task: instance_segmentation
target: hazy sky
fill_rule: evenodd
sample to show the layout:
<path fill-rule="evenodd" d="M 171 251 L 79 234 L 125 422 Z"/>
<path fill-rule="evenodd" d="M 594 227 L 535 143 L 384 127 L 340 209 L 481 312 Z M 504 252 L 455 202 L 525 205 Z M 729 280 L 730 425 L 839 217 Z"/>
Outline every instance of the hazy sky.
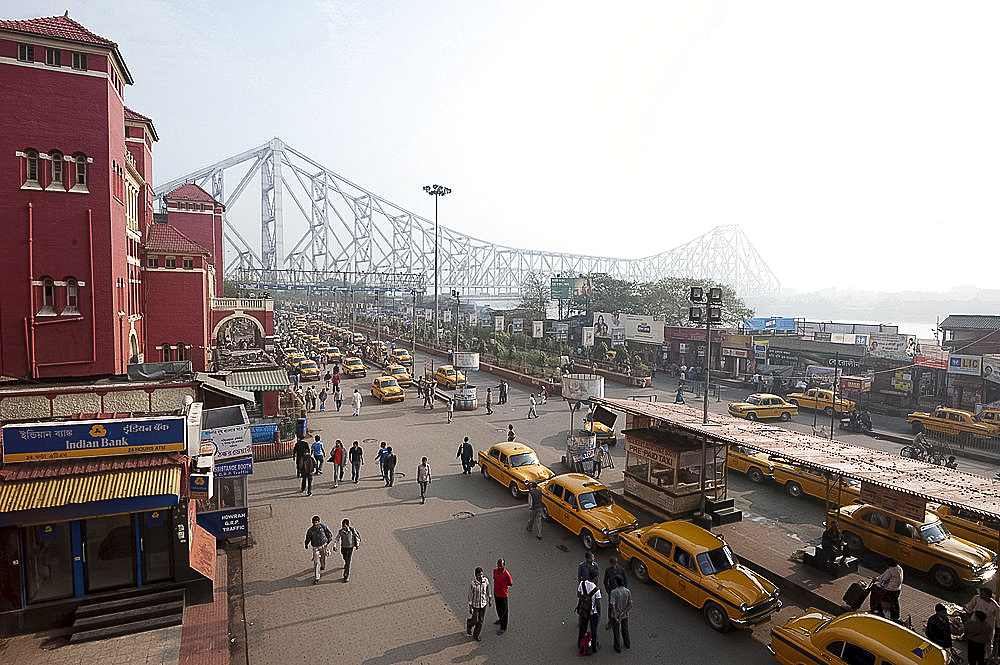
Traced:
<path fill-rule="evenodd" d="M 276 136 L 340 175 L 413 212 L 433 219 L 433 200 L 420 188 L 438 182 L 455 190 L 441 201 L 440 224 L 485 240 L 526 248 L 634 258 L 665 251 L 720 225 L 738 224 L 786 288 L 806 291 L 831 286 L 881 290 L 944 290 L 954 285 L 999 286 L 992 248 L 1000 244 L 996 202 L 1000 140 L 998 2 L 623 1 L 470 0 L 269 2 L 138 0 L 7 0 L 2 18 L 27 18 L 68 13 L 88 29 L 117 43 L 137 83 L 125 92 L 128 106 L 152 118 L 161 139 L 154 149 L 156 185 L 265 143 Z"/>

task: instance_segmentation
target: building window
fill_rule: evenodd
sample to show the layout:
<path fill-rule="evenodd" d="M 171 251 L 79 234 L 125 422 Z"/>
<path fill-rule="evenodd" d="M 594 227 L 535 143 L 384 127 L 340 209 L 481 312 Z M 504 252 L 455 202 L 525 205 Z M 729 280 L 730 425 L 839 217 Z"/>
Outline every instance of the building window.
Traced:
<path fill-rule="evenodd" d="M 161 345 L 161 362 L 169 362 L 171 359 L 171 348 L 169 344 L 165 343 Z"/>
<path fill-rule="evenodd" d="M 182 361 L 187 360 L 186 353 L 186 346 L 182 343 L 177 343 L 177 352 L 176 356 L 178 361 Z"/>
<path fill-rule="evenodd" d="M 75 173 L 73 189 L 77 191 L 87 191 L 87 170 L 88 166 L 86 156 L 81 154 L 77 154 L 74 159 Z"/>
<path fill-rule="evenodd" d="M 46 51 L 46 64 L 52 66 L 61 66 L 61 49 L 47 48 Z"/>
<path fill-rule="evenodd" d="M 155 257 L 151 257 L 147 259 L 147 267 L 150 268 L 157 268 L 158 266 L 158 259 Z"/>
<path fill-rule="evenodd" d="M 25 179 L 24 186 L 39 187 L 38 177 L 39 153 L 33 149 L 25 150 Z"/>
<path fill-rule="evenodd" d="M 55 289 L 54 280 L 50 277 L 43 277 L 41 281 L 41 306 L 37 314 L 39 316 L 56 316 L 54 304 L 55 300 Z"/>
<path fill-rule="evenodd" d="M 34 62 L 34 46 L 29 44 L 18 44 L 18 60 L 25 62 Z"/>
<path fill-rule="evenodd" d="M 51 167 L 51 175 L 50 182 L 47 189 L 61 189 L 64 187 L 63 180 L 63 167 L 64 163 L 62 154 L 57 151 L 53 151 L 49 156 Z"/>
<path fill-rule="evenodd" d="M 78 283 L 75 278 L 69 277 L 65 279 L 66 287 L 66 305 L 62 312 L 62 315 L 79 315 L 80 311 L 78 305 Z"/>
<path fill-rule="evenodd" d="M 166 258 L 165 261 L 165 267 L 170 268 L 176 268 L 176 258 Z"/>
<path fill-rule="evenodd" d="M 192 269 L 194 266 L 192 257 L 183 257 L 183 269 Z"/>
<path fill-rule="evenodd" d="M 72 57 L 72 68 L 79 70 L 87 70 L 87 54 L 83 53 L 73 52 Z"/>

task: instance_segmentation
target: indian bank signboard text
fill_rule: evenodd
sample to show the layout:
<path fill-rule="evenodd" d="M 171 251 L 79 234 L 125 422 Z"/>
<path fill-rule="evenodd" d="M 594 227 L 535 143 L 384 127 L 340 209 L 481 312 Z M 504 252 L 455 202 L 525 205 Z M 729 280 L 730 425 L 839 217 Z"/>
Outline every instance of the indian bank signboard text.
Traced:
<path fill-rule="evenodd" d="M 183 416 L 166 418 L 72 421 L 10 425 L 2 427 L 3 463 L 145 453 L 159 453 L 185 450 L 185 422 Z"/>

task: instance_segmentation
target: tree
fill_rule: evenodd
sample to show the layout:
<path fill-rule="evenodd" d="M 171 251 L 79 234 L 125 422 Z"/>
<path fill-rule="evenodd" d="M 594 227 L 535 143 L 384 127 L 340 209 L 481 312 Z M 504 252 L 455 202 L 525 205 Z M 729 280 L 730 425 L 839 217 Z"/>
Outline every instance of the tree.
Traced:
<path fill-rule="evenodd" d="M 722 290 L 722 310 L 723 318 L 721 326 L 732 328 L 740 327 L 746 318 L 753 316 L 753 310 L 746 305 L 731 286 L 716 283 L 710 280 L 687 278 L 665 278 L 654 282 L 640 285 L 641 294 L 640 299 L 648 314 L 664 314 L 666 326 L 682 326 L 689 325 L 689 308 L 692 304 L 689 299 L 691 286 L 701 286 L 707 294 L 709 288 L 718 287 Z"/>
<path fill-rule="evenodd" d="M 521 286 L 521 301 L 519 308 L 532 313 L 541 315 L 543 320 L 546 316 L 547 309 L 551 299 L 548 279 L 540 273 L 530 272 L 525 278 Z"/>

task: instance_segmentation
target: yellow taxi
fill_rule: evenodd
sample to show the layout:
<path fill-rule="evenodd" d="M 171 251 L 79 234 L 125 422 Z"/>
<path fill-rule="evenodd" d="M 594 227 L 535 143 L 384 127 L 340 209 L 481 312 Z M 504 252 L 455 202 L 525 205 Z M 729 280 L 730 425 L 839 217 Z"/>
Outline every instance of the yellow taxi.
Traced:
<path fill-rule="evenodd" d="M 342 373 L 349 377 L 366 377 L 366 368 L 362 360 L 357 357 L 348 357 L 343 362 L 341 369 Z"/>
<path fill-rule="evenodd" d="M 995 577 L 997 566 L 996 555 L 989 549 L 952 535 L 937 515 L 927 512 L 923 521 L 909 518 L 869 504 L 855 504 L 841 508 L 828 518 L 838 521 L 848 547 L 855 552 L 866 549 L 894 559 L 901 564 L 929 574 L 935 583 L 946 589 L 957 589 L 961 583 L 981 584 Z"/>
<path fill-rule="evenodd" d="M 363 334 L 359 332 L 354 332 L 350 339 L 356 344 L 362 344 L 365 342 L 365 338 Z"/>
<path fill-rule="evenodd" d="M 958 437 L 963 440 L 978 439 L 987 439 L 996 435 L 1000 430 L 1000 426 L 978 421 L 973 413 L 969 411 L 944 407 L 938 407 L 932 412 L 912 412 L 908 414 L 907 419 L 913 432 L 928 431 Z"/>
<path fill-rule="evenodd" d="M 533 449 L 521 443 L 504 441 L 493 445 L 488 451 L 479 451 L 478 459 L 481 472 L 484 477 L 489 477 L 508 487 L 513 497 L 518 500 L 528 489 L 528 483 L 546 481 L 554 475 L 550 469 L 539 462 L 537 455 Z"/>
<path fill-rule="evenodd" d="M 980 422 L 991 425 L 1000 430 L 1000 409 L 992 408 L 987 408 L 976 414 L 976 419 Z"/>
<path fill-rule="evenodd" d="M 780 610 L 779 591 L 775 584 L 740 564 L 736 556 L 722 538 L 692 523 L 673 520 L 622 534 L 617 548 L 623 560 L 628 562 L 637 579 L 643 583 L 655 582 L 683 600 L 701 610 L 706 620 L 715 631 L 724 632 L 733 627 L 746 627 L 769 621 L 772 614 Z"/>
<path fill-rule="evenodd" d="M 773 465 L 768 454 L 761 452 L 752 451 L 740 444 L 730 444 L 727 457 L 727 465 L 730 470 L 745 474 L 749 480 L 755 483 L 762 483 L 765 479 L 773 474 Z"/>
<path fill-rule="evenodd" d="M 436 383 L 446 388 L 454 388 L 461 385 L 465 385 L 467 381 L 465 375 L 461 372 L 457 370 L 451 365 L 440 365 L 434 373 L 433 378 Z"/>
<path fill-rule="evenodd" d="M 586 431 L 594 434 L 596 439 L 600 441 L 605 441 L 614 442 L 616 439 L 616 432 L 614 427 L 610 427 L 598 421 L 594 421 L 593 417 L 594 415 L 593 408 L 589 408 L 585 418 L 584 427 Z"/>
<path fill-rule="evenodd" d="M 1000 543 L 997 538 L 1000 531 L 1000 519 L 976 514 L 968 510 L 952 506 L 929 503 L 926 509 L 938 516 L 942 522 L 953 535 L 991 550 L 996 551 Z"/>
<path fill-rule="evenodd" d="M 806 495 L 826 501 L 827 491 L 829 485 L 829 500 L 837 505 L 847 505 L 860 500 L 860 481 L 850 478 L 840 477 L 841 482 L 839 486 L 835 475 L 831 475 L 829 484 L 824 471 L 816 468 L 798 464 L 779 458 L 772 458 L 772 477 L 775 482 L 783 487 L 789 496 L 796 498 Z"/>
<path fill-rule="evenodd" d="M 404 401 L 405 396 L 405 392 L 399 385 L 396 379 L 390 376 L 380 376 L 375 378 L 371 386 L 371 393 L 372 397 L 377 399 L 381 402 Z"/>
<path fill-rule="evenodd" d="M 320 375 L 319 373 L 319 369 L 315 361 L 304 359 L 299 361 L 296 365 L 300 373 L 300 377 L 305 380 L 318 380 Z"/>
<path fill-rule="evenodd" d="M 730 415 L 751 420 L 776 418 L 786 422 L 799 412 L 797 406 L 786 401 L 779 396 L 766 393 L 755 393 L 748 396 L 745 401 L 730 403 L 728 408 Z"/>
<path fill-rule="evenodd" d="M 286 354 L 284 361 L 288 369 L 292 370 L 301 362 L 307 359 L 305 355 L 299 352 L 295 352 Z"/>
<path fill-rule="evenodd" d="M 768 649 L 782 665 L 799 665 L 803 663 L 866 663 L 884 665 L 945 665 L 951 661 L 951 652 L 932 643 L 924 636 L 886 618 L 863 612 L 850 612 L 837 617 L 811 607 L 801 616 L 791 618 L 782 626 L 772 628 Z"/>
<path fill-rule="evenodd" d="M 406 368 L 401 365 L 395 364 L 390 364 L 384 368 L 382 374 L 385 376 L 390 376 L 396 379 L 397 383 L 401 386 L 412 386 L 413 382 L 412 378 Z"/>
<path fill-rule="evenodd" d="M 391 355 L 396 362 L 402 365 L 412 365 L 413 359 L 410 353 L 404 348 L 395 348 L 391 350 Z"/>
<path fill-rule="evenodd" d="M 579 473 L 568 473 L 552 477 L 539 486 L 542 488 L 543 518 L 554 520 L 575 534 L 579 534 L 583 547 L 593 551 L 598 547 L 610 545 L 618 539 L 618 534 L 635 528 L 638 524 L 637 518 L 623 508 L 615 504 L 611 491 L 600 482 L 587 475 Z"/>
<path fill-rule="evenodd" d="M 334 346 L 330 346 L 327 352 L 327 363 L 338 363 L 342 362 L 343 358 L 342 354 L 338 347 Z"/>
<path fill-rule="evenodd" d="M 788 401 L 802 408 L 821 411 L 829 416 L 835 413 L 848 413 L 856 407 L 856 403 L 851 400 L 839 397 L 834 400 L 834 391 L 830 389 L 812 388 L 802 392 L 790 393 L 787 397 Z"/>

